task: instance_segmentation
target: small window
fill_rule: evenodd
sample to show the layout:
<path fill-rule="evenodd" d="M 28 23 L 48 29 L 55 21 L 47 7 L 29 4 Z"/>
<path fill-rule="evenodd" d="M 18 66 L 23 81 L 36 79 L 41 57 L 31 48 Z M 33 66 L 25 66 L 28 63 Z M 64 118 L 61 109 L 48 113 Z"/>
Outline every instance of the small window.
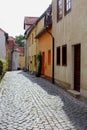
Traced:
<path fill-rule="evenodd" d="M 48 50 L 48 65 L 51 65 L 51 50 Z"/>
<path fill-rule="evenodd" d="M 67 65 L 67 46 L 65 45 L 63 46 L 62 47 L 62 65 L 65 66 Z"/>
<path fill-rule="evenodd" d="M 62 0 L 57 0 L 57 20 L 58 22 L 61 18 L 62 19 L 63 10 L 62 7 L 63 9 L 62 4 Z"/>
<path fill-rule="evenodd" d="M 33 43 L 33 39 L 34 37 L 32 32 L 32 34 L 32 45 Z"/>
<path fill-rule="evenodd" d="M 36 66 L 36 55 L 34 55 L 34 66 Z"/>
<path fill-rule="evenodd" d="M 65 14 L 67 14 L 71 9 L 71 0 L 65 0 Z"/>
<path fill-rule="evenodd" d="M 56 64 L 59 65 L 60 65 L 60 47 L 57 47 L 56 58 Z"/>

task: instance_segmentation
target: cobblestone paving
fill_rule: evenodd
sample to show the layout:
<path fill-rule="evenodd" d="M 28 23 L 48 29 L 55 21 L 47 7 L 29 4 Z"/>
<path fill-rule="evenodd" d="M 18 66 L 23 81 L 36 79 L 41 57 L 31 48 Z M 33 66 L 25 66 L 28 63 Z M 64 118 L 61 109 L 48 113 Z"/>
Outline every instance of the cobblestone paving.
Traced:
<path fill-rule="evenodd" d="M 48 81 L 41 78 L 37 78 L 34 76 L 21 71 L 15 71 L 13 72 L 8 72 L 6 73 L 4 78 L 0 85 L 0 130 L 87 130 L 87 107 L 84 103 L 79 101 L 73 97 L 72 97 L 61 88 L 48 82 Z"/>

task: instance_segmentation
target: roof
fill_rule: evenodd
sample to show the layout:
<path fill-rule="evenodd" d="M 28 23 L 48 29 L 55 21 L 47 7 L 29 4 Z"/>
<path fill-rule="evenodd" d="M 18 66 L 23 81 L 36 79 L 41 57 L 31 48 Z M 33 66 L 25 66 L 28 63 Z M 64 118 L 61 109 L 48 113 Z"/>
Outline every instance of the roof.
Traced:
<path fill-rule="evenodd" d="M 0 28 L 1 31 L 5 33 L 7 33 L 2 29 Z"/>
<path fill-rule="evenodd" d="M 39 18 L 37 17 L 30 17 L 26 16 L 24 19 L 24 28 L 25 30 L 25 25 L 31 25 Z"/>
<path fill-rule="evenodd" d="M 24 47 L 18 46 L 18 48 L 20 51 L 20 55 L 23 56 L 24 56 Z"/>
<path fill-rule="evenodd" d="M 44 17 L 49 10 L 50 9 L 52 9 L 52 4 L 49 5 L 49 6 L 40 17 L 38 17 L 36 21 L 31 25 L 31 27 L 26 30 L 25 35 L 28 30 L 28 36 L 32 30 L 35 26 L 36 25 L 37 25 L 40 20 Z"/>
<path fill-rule="evenodd" d="M 13 49 L 15 50 L 14 51 L 21 53 L 20 52 L 20 51 L 17 47 Z"/>
<path fill-rule="evenodd" d="M 8 37 L 9 48 L 13 48 L 16 44 L 15 38 L 14 38 L 11 36 Z"/>

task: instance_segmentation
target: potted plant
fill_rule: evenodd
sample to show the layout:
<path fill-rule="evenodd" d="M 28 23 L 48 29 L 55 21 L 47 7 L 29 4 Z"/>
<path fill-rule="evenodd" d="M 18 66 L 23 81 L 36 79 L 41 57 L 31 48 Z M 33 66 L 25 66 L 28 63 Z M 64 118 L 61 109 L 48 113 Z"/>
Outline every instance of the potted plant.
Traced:
<path fill-rule="evenodd" d="M 42 64 L 42 59 L 41 52 L 39 52 L 36 57 L 37 66 L 36 77 L 40 77 L 41 76 Z"/>

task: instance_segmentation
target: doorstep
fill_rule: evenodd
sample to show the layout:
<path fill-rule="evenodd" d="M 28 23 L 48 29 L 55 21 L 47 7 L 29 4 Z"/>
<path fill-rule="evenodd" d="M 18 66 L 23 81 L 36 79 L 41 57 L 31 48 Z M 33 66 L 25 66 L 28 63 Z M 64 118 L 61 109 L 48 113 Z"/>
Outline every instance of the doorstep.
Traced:
<path fill-rule="evenodd" d="M 77 98 L 80 97 L 80 92 L 79 92 L 75 90 L 67 90 L 68 93 Z"/>

